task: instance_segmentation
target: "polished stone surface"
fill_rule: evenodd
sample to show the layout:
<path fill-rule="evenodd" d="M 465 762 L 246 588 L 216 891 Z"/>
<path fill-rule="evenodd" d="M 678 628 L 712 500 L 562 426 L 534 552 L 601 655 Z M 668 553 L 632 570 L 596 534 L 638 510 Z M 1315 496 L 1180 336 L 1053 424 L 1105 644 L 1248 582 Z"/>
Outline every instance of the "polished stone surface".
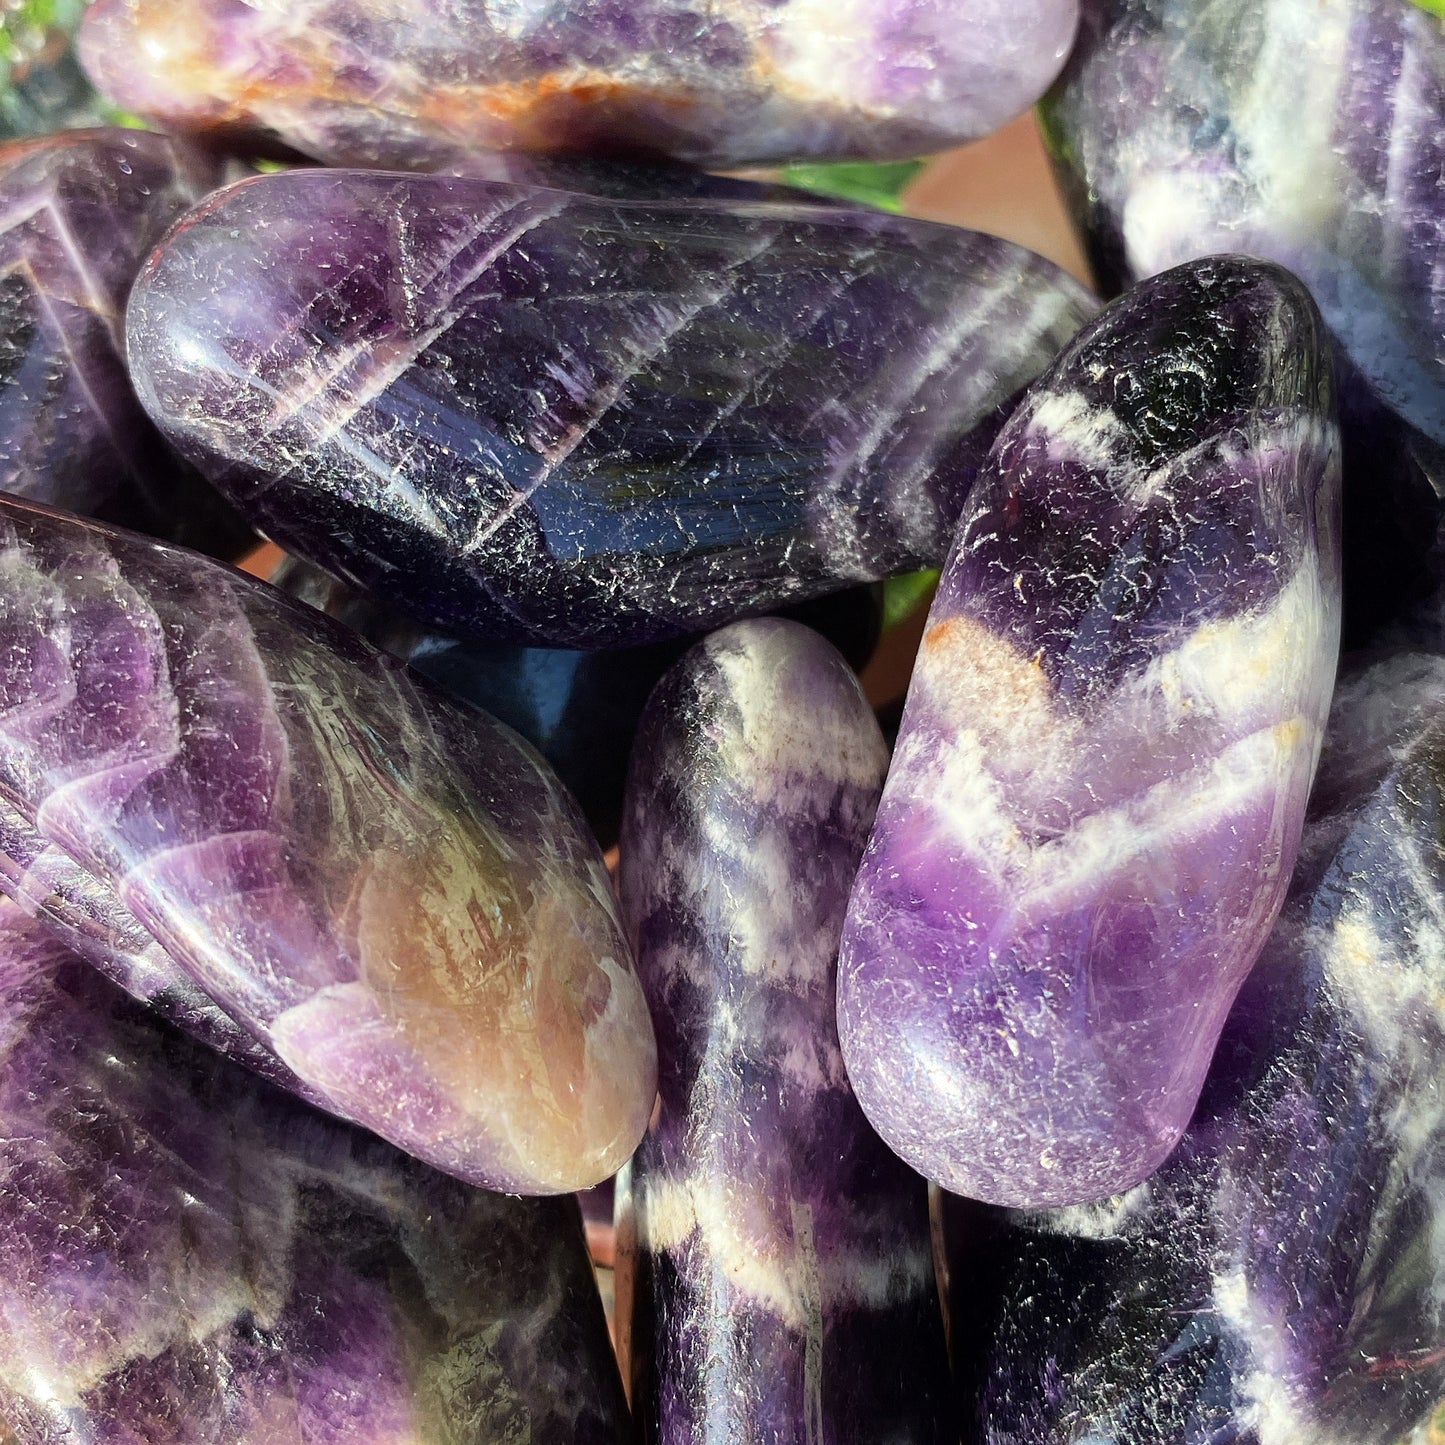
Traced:
<path fill-rule="evenodd" d="M 506 723 L 539 750 L 574 796 L 603 847 L 616 842 L 629 756 L 639 718 L 654 685 L 687 648 L 687 640 L 599 651 L 531 647 L 501 642 L 462 641 L 425 627 L 354 592 L 310 565 L 288 557 L 271 579 L 275 585 L 335 617 L 459 697 Z M 850 589 L 797 606 L 791 614 L 833 640 L 855 668 L 863 667 L 880 639 L 883 589 L 876 585 Z"/>
<path fill-rule="evenodd" d="M 128 315 L 129 357 L 144 404 L 166 432 L 275 541 L 380 598 L 454 634 L 575 647 L 617 646 L 681 635 L 941 559 L 959 507 L 1007 405 L 1090 313 L 1088 296 L 1059 269 L 1006 242 L 946 227 L 850 208 L 718 202 L 633 203 L 474 179 L 313 170 L 261 177 L 225 191 L 176 230 L 136 283 Z"/>
<path fill-rule="evenodd" d="M 924 1182 L 888 1150 L 863 1117 L 843 1069 L 835 1025 L 836 948 L 850 885 L 872 820 L 888 755 L 864 695 L 840 655 L 814 633 L 787 620 L 761 619 L 724 628 L 693 648 L 659 683 L 639 728 L 620 850 L 618 889 L 659 1037 L 659 1105 L 630 1170 L 637 1247 L 630 1344 L 634 1410 L 645 1441 L 676 1445 L 705 1439 L 853 1445 L 954 1440 L 947 1423 L 946 1361 Z"/>
<path fill-rule="evenodd" d="M 970 1365 L 974 1439 L 996 1445 L 1267 1442 L 1271 1445 L 1430 1445 L 1445 1427 L 1445 1361 L 1440 1324 L 1441 1202 L 1445 1197 L 1445 1020 L 1445 850 L 1445 659 L 1401 652 L 1341 677 L 1290 901 L 1230 1017 L 1198 1111 L 1180 1147 L 1154 1179 L 1099 1206 L 991 1218 L 951 1209 L 948 1226 L 956 1320 Z"/>
<path fill-rule="evenodd" d="M 1078 1203 L 1134 1186 L 1162 1162 L 1187 1123 L 1230 1003 L 1269 933 L 1292 867 L 1334 675 L 1339 623 L 1339 453 L 1325 331 L 1304 287 L 1280 268 L 1239 257 L 1182 266 L 1135 288 L 1078 335 L 1008 421 L 968 504 L 927 625 L 884 797 L 849 909 L 840 964 L 840 1033 L 850 1075 L 869 1119 L 913 1167 L 953 1191 L 1020 1207 Z"/>
<path fill-rule="evenodd" d="M 616 1171 L 642 1134 L 653 1097 L 653 1033 L 599 853 L 572 802 L 545 764 L 501 724 L 455 703 L 342 627 L 263 584 L 196 555 L 0 497 L 0 890 L 27 903 L 104 971 L 190 1028 L 322 1105 L 466 1180 L 519 1192 L 546 1193 L 582 1188 Z"/>
<path fill-rule="evenodd" d="M 1445 536 L 1445 197 L 1445 20 L 1403 0 L 1085 0 L 1079 45 L 1045 107 L 1046 127 L 1106 292 L 1193 257 L 1232 250 L 1275 260 L 1306 280 L 1342 350 L 1340 384 L 1344 427 L 1347 603 L 1353 636 L 1363 640 L 1371 626 L 1445 577 L 1440 544 Z"/>
<path fill-rule="evenodd" d="M 135 396 L 126 370 L 123 337 L 124 306 L 144 258 L 171 225 L 220 181 L 219 168 L 189 148 L 161 135 L 106 127 L 0 144 L 0 489 L 159 535 L 220 555 L 235 556 L 249 544 L 251 532 L 208 485 L 163 443 Z"/>
<path fill-rule="evenodd" d="M 433 1445 L 527 1440 L 534 1445 L 621 1445 L 630 1438 L 622 1395 L 573 1200 L 521 1200 L 479 1191 L 417 1163 L 365 1132 L 317 1113 L 161 1022 L 4 900 L 0 900 L 0 1416 L 0 1437 L 14 1445 L 221 1445 Z"/>
<path fill-rule="evenodd" d="M 258 0 L 239 6 L 213 0 L 97 0 L 82 29 L 82 57 L 99 87 L 121 106 L 177 128 L 216 133 L 261 131 L 329 164 L 426 166 L 454 147 L 640 153 L 727 167 L 808 157 L 913 157 L 990 132 L 1033 103 L 1059 71 L 1077 23 L 1078 0 L 954 0 L 845 0 L 525 0 L 418 0 L 403 8 L 376 0 Z"/>

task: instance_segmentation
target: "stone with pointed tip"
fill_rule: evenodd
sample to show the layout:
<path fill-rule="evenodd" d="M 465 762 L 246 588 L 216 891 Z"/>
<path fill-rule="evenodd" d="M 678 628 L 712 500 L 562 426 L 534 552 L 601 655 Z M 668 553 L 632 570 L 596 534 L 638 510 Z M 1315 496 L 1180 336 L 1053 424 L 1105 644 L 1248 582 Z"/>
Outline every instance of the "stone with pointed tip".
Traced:
<path fill-rule="evenodd" d="M 1228 250 L 1268 258 L 1291 269 L 1308 284 L 1340 348 L 1339 382 L 1344 448 L 1346 602 L 1350 634 L 1361 642 L 1379 622 L 1445 581 L 1445 194 L 1445 20 L 1405 0 L 1084 0 L 1078 45 L 1045 107 L 1046 128 L 1105 293 L 1192 258 Z"/>
<path fill-rule="evenodd" d="M 724 628 L 693 648 L 658 684 L 639 728 L 620 849 L 619 891 L 659 1035 L 659 1105 L 630 1170 L 638 1268 L 631 1292 L 632 1398 L 644 1440 L 675 1445 L 704 1438 L 722 1421 L 729 1440 L 812 1440 L 827 1445 L 949 1441 L 947 1369 L 924 1182 L 890 1152 L 865 1121 L 844 1072 L 835 1026 L 836 949 L 847 896 L 881 788 L 888 753 L 866 700 L 842 658 L 817 635 L 793 622 L 764 618 Z"/>
<path fill-rule="evenodd" d="M 1333 680 L 1339 628 L 1339 454 L 1327 343 L 1318 312 L 1300 282 L 1274 265 L 1228 256 L 1180 267 L 1127 292 L 1069 345 L 1009 420 L 969 501 L 928 622 L 880 812 L 851 902 L 840 964 L 840 1032 L 851 1079 L 874 1126 L 918 1170 L 955 1192 L 1022 1207 L 1077 1203 L 1132 1187 L 1161 1163 L 1187 1123 L 1231 1000 L 1263 945 L 1289 880 Z"/>
<path fill-rule="evenodd" d="M 483 1192 L 427 1168 L 366 1132 L 311 1110 L 167 1025 L 97 973 L 7 900 L 0 900 L 0 1364 L 0 1438 L 21 1445 L 55 1442 L 268 1445 L 436 1445 L 436 1441 L 526 1440 L 545 1445 L 623 1445 L 630 1437 L 624 1401 L 572 1200 L 522 1200 Z"/>
<path fill-rule="evenodd" d="M 658 641 L 940 560 L 975 470 L 1011 401 L 1091 311 L 1088 296 L 1052 264 L 993 237 L 858 209 L 719 201 L 629 202 L 470 178 L 311 170 L 256 178 L 221 192 L 173 232 L 135 286 L 127 319 L 130 360 L 144 404 L 166 432 L 271 538 L 384 601 L 454 634 L 584 648 Z"/>
<path fill-rule="evenodd" d="M 218 167 L 181 143 L 153 133 L 97 128 L 0 145 L 0 490 L 98 517 L 231 558 L 254 540 L 249 529 L 204 480 L 165 445 L 134 394 L 124 360 L 123 316 L 130 287 L 143 261 L 171 224 L 220 182 Z"/>
<path fill-rule="evenodd" d="M 988 1217 L 950 1209 L 946 1226 L 978 1438 L 996 1445 L 1037 1445 L 1060 1440 L 1100 1442 L 1265 1440 L 1282 1445 L 1427 1445 L 1445 1426 L 1445 1356 L 1440 1347 L 1440 1201 L 1445 1195 L 1445 1035 L 1439 1001 L 1445 993 L 1445 658 L 1402 652 L 1357 665 L 1340 681 L 1290 901 L 1232 1012 L 1196 1114 L 1177 1152 L 1150 1182 L 1096 1207 Z"/>
<path fill-rule="evenodd" d="M 1078 0 L 1016 0 L 1006 8 L 985 0 L 847 0 L 545 0 L 541 3 L 476 4 L 476 0 L 416 0 L 404 9 L 375 0 L 260 0 L 241 6 L 209 0 L 98 0 L 81 31 L 81 58 L 100 89 L 127 110 L 149 116 L 170 130 L 265 133 L 330 164 L 424 167 L 459 147 L 663 155 L 721 168 L 807 157 L 910 158 L 988 133 L 1033 103 L 1059 71 L 1077 23 Z"/>
<path fill-rule="evenodd" d="M 442 1169 L 491 1187 L 538 1194 L 582 1188 L 616 1171 L 643 1132 L 655 1089 L 653 1034 L 600 856 L 572 801 L 540 758 L 503 725 L 450 699 L 345 629 L 260 582 L 193 554 L 0 497 L 0 889 L 36 912 L 101 968 L 219 1046 Z"/>

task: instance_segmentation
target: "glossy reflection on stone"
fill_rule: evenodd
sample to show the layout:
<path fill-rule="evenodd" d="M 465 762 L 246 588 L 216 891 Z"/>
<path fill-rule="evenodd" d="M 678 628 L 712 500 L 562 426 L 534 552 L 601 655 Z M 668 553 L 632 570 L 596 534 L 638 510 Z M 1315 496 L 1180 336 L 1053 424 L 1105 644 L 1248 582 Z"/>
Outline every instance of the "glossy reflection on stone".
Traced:
<path fill-rule="evenodd" d="M 596 845 L 552 772 L 502 724 L 451 701 L 346 630 L 264 585 L 195 555 L 0 498 L 0 888 L 43 915 L 101 968 L 222 1047 L 434 1164 L 473 1182 L 536 1194 L 583 1187 L 611 1174 L 632 1151 L 652 1106 L 654 1057 L 651 1028 Z"/>
<path fill-rule="evenodd" d="M 408 1445 L 526 1440 L 538 1445 L 622 1445 L 629 1437 L 625 1408 L 573 1201 L 522 1200 L 486 1193 L 430 1170 L 367 1133 L 328 1117 L 253 1077 L 144 1010 L 6 900 L 0 900 L 0 1401 L 0 1438 L 22 1445 L 76 1440 L 92 1445 L 283 1445 Z"/>
<path fill-rule="evenodd" d="M 246 548 L 252 533 L 206 482 L 164 444 L 133 393 L 123 354 L 123 314 L 130 287 L 145 257 L 171 224 L 220 180 L 214 163 L 167 137 L 130 130 L 99 128 L 0 145 L 0 490 L 85 513 L 230 557 Z"/>
<path fill-rule="evenodd" d="M 946 1360 L 933 1272 L 925 1186 L 868 1127 L 845 1076 L 834 1023 L 836 949 L 848 892 L 876 805 L 888 754 L 866 700 L 842 658 L 817 635 L 791 622 L 764 618 L 723 629 L 692 649 L 657 687 L 638 732 L 620 852 L 619 889 L 659 1037 L 660 1104 L 630 1171 L 638 1260 L 631 1328 L 633 1403 L 645 1440 L 676 1445 L 705 1438 L 818 1443 L 947 1441 Z"/>
<path fill-rule="evenodd" d="M 1445 1354 L 1440 1347 L 1441 1201 L 1445 1196 L 1445 1029 L 1440 1002 L 1445 993 L 1445 658 L 1399 652 L 1341 679 L 1289 903 L 1231 1014 L 1197 1112 L 1177 1152 L 1154 1178 L 1122 1197 L 1090 1208 L 952 1221 L 949 1238 L 961 1315 L 968 1323 L 976 1438 L 992 1445 L 1041 1445 L 1064 1440 L 1136 1445 L 1141 1441 L 1265 1441 L 1277 1445 L 1430 1445 L 1445 1427 Z"/>
<path fill-rule="evenodd" d="M 598 651 L 530 647 L 502 642 L 462 641 L 427 628 L 352 591 L 311 565 L 289 557 L 271 579 L 275 585 L 342 621 L 457 696 L 506 723 L 540 751 L 575 798 L 603 847 L 616 842 L 629 755 L 641 713 L 655 684 L 687 647 L 686 640 Z M 878 643 L 882 621 L 882 587 L 865 585 L 800 605 L 793 614 L 830 638 L 856 668 L 862 668 Z"/>
<path fill-rule="evenodd" d="M 870 1120 L 913 1166 L 955 1192 L 1025 1207 L 1080 1202 L 1134 1186 L 1165 1158 L 1187 1122 L 1229 1005 L 1267 935 L 1288 884 L 1333 679 L 1339 627 L 1338 443 L 1325 333 L 1307 291 L 1280 268 L 1235 257 L 1182 266 L 1127 293 L 1072 343 L 1009 420 L 968 505 L 927 626 L 880 812 L 850 906 L 840 966 L 840 1025 L 850 1075 Z"/>
<path fill-rule="evenodd" d="M 1276 260 L 1307 282 L 1342 350 L 1341 391 L 1345 451 L 1346 593 L 1353 633 L 1361 638 L 1382 618 L 1445 578 L 1445 509 L 1445 195 L 1445 22 L 1404 0 L 1085 0 L 1079 44 L 1046 106 L 1046 127 L 1106 292 L 1194 257 L 1230 250 Z"/>
<path fill-rule="evenodd" d="M 223 191 L 174 232 L 136 285 L 127 321 L 131 363 L 148 410 L 269 537 L 384 600 L 454 634 L 590 648 L 657 641 L 940 560 L 962 501 L 1007 405 L 1089 314 L 1088 297 L 1055 266 L 1005 242 L 943 226 L 848 208 L 715 202 L 628 202 L 472 179 L 319 170 L 261 177 Z"/>
<path fill-rule="evenodd" d="M 261 0 L 238 7 L 214 0 L 100 0 L 88 14 L 81 41 L 84 63 L 101 88 L 119 104 L 175 129 L 264 131 L 329 164 L 423 166 L 456 147 L 641 153 L 725 166 L 812 156 L 910 158 L 988 133 L 1029 106 L 1057 74 L 1077 24 L 1078 0 L 1018 0 L 1006 7 L 984 0 L 852 0 L 840 5 L 813 0 L 597 0 L 480 6 L 467 0 L 416 0 L 404 7 L 368 0 Z"/>

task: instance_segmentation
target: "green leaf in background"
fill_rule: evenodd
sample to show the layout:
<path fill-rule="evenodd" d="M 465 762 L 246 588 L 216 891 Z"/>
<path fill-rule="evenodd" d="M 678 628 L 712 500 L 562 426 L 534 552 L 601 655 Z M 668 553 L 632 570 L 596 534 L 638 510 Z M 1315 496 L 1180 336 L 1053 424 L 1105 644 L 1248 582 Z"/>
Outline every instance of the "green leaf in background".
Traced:
<path fill-rule="evenodd" d="M 780 179 L 787 184 L 821 194 L 863 203 L 894 211 L 900 209 L 900 196 L 905 187 L 924 166 L 923 160 L 886 163 L 844 162 L 824 164 L 800 164 L 783 168 Z"/>
<path fill-rule="evenodd" d="M 929 603 L 941 575 L 938 569 L 927 569 L 889 578 L 884 582 L 884 606 L 883 627 L 886 632 Z"/>
<path fill-rule="evenodd" d="M 1445 0 L 1414 0 L 1415 4 L 1428 12 L 1438 16 L 1445 17 Z"/>

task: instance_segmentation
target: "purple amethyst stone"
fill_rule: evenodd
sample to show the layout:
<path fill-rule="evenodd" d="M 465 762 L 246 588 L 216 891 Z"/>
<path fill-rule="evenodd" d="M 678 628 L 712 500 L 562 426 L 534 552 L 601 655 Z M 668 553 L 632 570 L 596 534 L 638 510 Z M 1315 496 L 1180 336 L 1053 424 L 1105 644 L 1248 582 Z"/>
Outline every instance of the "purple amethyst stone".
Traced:
<path fill-rule="evenodd" d="M 93 963 L 203 1037 L 320 1104 L 465 1180 L 525 1194 L 580 1189 L 615 1172 L 641 1137 L 655 1092 L 653 1034 L 599 853 L 569 797 L 542 760 L 503 725 L 446 697 L 345 629 L 264 584 L 194 554 L 0 497 L 0 890 L 43 918 Z"/>
<path fill-rule="evenodd" d="M 660 640 L 941 560 L 959 507 L 1007 406 L 1089 314 L 1089 298 L 1056 267 L 1004 241 L 878 212 L 728 201 L 632 202 L 467 178 L 309 170 L 262 177 L 221 192 L 173 232 L 136 285 L 127 319 L 130 356 L 143 402 L 162 428 L 269 537 L 380 599 L 454 634 L 588 649 Z"/>
<path fill-rule="evenodd" d="M 370 0 L 103 0 L 92 7 L 81 32 L 81 57 L 99 88 L 125 109 L 149 116 L 168 129 L 197 130 L 217 139 L 259 131 L 330 164 L 426 167 L 458 150 L 483 148 L 644 154 L 724 167 L 808 157 L 909 158 L 986 134 L 1031 105 L 1058 72 L 1077 24 L 1078 0 L 751 0 L 414 0 L 403 6 Z"/>
<path fill-rule="evenodd" d="M 840 961 L 840 1034 L 850 1077 L 871 1122 L 913 1167 L 953 1191 L 1019 1208 L 1081 1202 L 1130 1188 L 1162 1163 L 1187 1123 L 1230 1003 L 1268 935 L 1290 875 L 1332 685 L 1339 628 L 1338 446 L 1326 335 L 1307 290 L 1271 264 L 1228 257 L 1188 264 L 1134 288 L 1077 336 L 1010 418 L 968 503 L 938 591 L 909 694 L 892 769 L 849 908 Z"/>
<path fill-rule="evenodd" d="M 847 1081 L 834 1024 L 836 950 L 848 892 L 877 802 L 888 755 L 876 722 L 843 659 L 817 635 L 794 623 L 767 619 L 733 625 L 697 645 L 661 680 L 644 715 L 634 753 L 620 853 L 619 889 L 659 1037 L 659 1104 L 630 1170 L 637 1266 L 630 1323 L 634 1410 L 645 1441 L 673 1445 L 705 1439 L 791 1441 L 830 1445 L 949 1441 L 946 1356 L 933 1272 L 926 1187 L 872 1132 Z"/>

